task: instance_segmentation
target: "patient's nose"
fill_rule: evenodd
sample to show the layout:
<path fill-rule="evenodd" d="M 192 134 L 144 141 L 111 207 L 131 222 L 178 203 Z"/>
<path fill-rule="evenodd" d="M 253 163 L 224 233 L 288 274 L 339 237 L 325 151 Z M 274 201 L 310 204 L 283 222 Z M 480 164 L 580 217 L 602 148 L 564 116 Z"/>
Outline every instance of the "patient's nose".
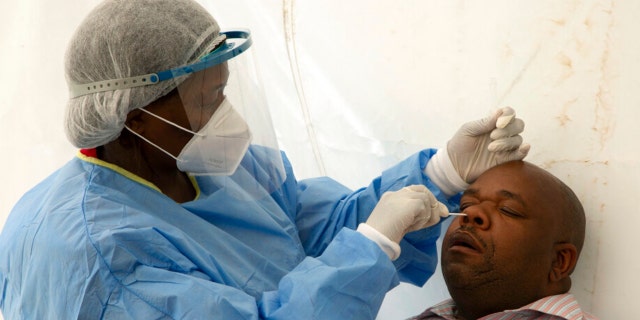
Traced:
<path fill-rule="evenodd" d="M 462 216 L 460 223 L 462 225 L 470 225 L 476 228 L 483 229 L 488 229 L 490 226 L 490 221 L 489 217 L 484 208 L 479 205 L 466 208 L 463 212 L 467 214 L 466 216 Z"/>

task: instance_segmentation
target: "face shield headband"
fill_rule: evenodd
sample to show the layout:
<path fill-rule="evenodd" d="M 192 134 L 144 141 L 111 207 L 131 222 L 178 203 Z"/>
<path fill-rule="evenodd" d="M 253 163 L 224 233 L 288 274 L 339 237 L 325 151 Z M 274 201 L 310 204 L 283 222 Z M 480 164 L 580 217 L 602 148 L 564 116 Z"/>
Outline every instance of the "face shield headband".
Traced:
<path fill-rule="evenodd" d="M 215 44 L 214 49 L 208 54 L 199 59 L 199 61 L 192 64 L 154 73 L 126 78 L 105 80 L 84 84 L 70 84 L 70 97 L 74 98 L 97 92 L 102 92 L 137 87 L 155 84 L 159 82 L 194 73 L 218 65 L 235 57 L 248 50 L 253 45 L 249 30 L 234 30 L 230 31 L 220 32 L 219 36 L 214 40 Z M 226 42 L 227 39 L 236 40 L 233 42 Z"/>

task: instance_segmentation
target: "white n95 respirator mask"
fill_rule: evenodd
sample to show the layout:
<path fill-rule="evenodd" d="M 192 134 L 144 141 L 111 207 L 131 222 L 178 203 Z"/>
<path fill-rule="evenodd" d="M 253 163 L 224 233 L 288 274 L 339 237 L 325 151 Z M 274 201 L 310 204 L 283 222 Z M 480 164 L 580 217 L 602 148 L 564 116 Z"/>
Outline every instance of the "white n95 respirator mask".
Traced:
<path fill-rule="evenodd" d="M 163 121 L 180 129 L 193 134 L 192 138 L 183 148 L 177 158 L 173 155 L 127 127 L 129 131 L 175 159 L 179 170 L 195 175 L 229 176 L 235 172 L 250 145 L 252 135 L 246 122 L 234 109 L 228 100 L 224 99 L 207 123 L 197 133 L 185 128 L 143 109 L 141 110 Z"/>
<path fill-rule="evenodd" d="M 195 175 L 220 175 L 227 176 L 234 173 L 250 144 L 252 136 L 247 124 L 241 116 L 237 113 L 226 98 L 209 120 L 206 125 L 191 138 L 176 159 L 178 168 L 182 171 L 191 173 Z"/>

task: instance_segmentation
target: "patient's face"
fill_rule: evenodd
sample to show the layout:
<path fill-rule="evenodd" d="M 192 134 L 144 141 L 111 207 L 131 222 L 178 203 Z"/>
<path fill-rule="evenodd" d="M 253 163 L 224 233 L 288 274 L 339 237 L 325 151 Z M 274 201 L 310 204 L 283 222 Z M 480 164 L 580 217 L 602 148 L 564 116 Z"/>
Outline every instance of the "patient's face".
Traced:
<path fill-rule="evenodd" d="M 483 292 L 493 296 L 513 290 L 514 294 L 534 296 L 541 293 L 546 284 L 553 257 L 554 232 L 555 225 L 549 209 L 553 206 L 553 198 L 551 189 L 534 169 L 522 162 L 514 162 L 496 167 L 486 172 L 474 183 L 466 191 L 460 201 L 461 211 L 467 213 L 467 217 L 457 217 L 451 224 L 444 238 L 442 250 L 442 269 L 450 292 L 455 300 L 456 294 L 463 294 L 467 291 Z"/>

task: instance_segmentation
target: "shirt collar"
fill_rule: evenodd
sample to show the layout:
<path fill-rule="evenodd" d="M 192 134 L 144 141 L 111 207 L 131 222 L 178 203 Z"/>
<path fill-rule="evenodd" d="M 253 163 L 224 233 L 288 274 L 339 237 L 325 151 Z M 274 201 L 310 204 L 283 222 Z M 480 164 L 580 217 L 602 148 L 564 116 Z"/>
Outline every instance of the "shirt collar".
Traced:
<path fill-rule="evenodd" d="M 496 319 L 509 314 L 522 314 L 529 313 L 533 311 L 544 314 L 552 315 L 558 317 L 559 319 L 574 320 L 584 319 L 588 314 L 582 311 L 575 297 L 571 293 L 549 296 L 517 309 L 507 310 L 489 315 L 479 319 L 488 320 Z M 428 309 L 419 316 L 414 318 L 415 320 L 424 319 L 428 319 L 428 317 L 438 316 L 447 320 L 454 320 L 456 307 L 453 300 L 449 299 Z"/>

